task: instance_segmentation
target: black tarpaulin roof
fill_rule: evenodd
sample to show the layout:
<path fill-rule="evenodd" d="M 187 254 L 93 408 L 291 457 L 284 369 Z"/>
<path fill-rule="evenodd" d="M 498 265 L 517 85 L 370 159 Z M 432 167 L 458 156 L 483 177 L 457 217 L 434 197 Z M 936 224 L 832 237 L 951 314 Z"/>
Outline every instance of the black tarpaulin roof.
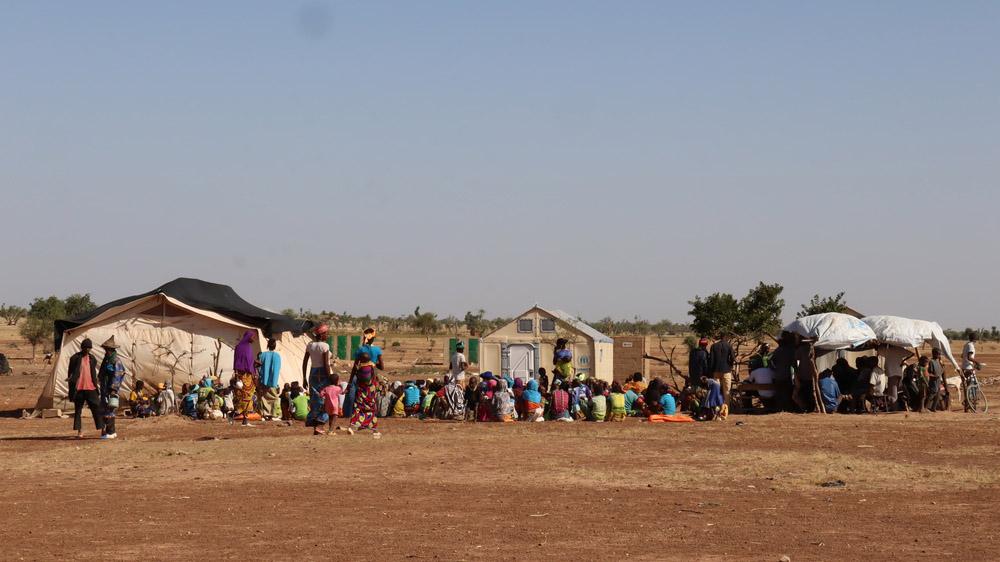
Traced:
<path fill-rule="evenodd" d="M 56 320 L 55 325 L 55 348 L 60 349 L 63 333 L 67 330 L 83 324 L 110 309 L 157 294 L 163 294 L 189 306 L 213 312 L 235 321 L 261 329 L 266 336 L 283 332 L 291 332 L 297 336 L 312 328 L 312 322 L 299 320 L 260 308 L 248 302 L 241 297 L 229 286 L 188 278 L 178 278 L 146 293 L 128 297 L 109 302 L 89 313 L 69 320 Z"/>

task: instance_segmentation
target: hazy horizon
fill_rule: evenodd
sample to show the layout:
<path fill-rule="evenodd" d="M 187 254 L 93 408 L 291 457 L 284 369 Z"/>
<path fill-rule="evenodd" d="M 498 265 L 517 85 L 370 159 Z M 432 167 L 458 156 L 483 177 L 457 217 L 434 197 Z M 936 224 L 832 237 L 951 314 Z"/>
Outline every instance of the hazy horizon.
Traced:
<path fill-rule="evenodd" d="M 442 0 L 434 3 L 240 2 L 148 4 L 11 1 L 0 6 L 0 66 L 8 86 L 0 91 L 0 182 L 7 215 L 0 302 L 25 305 L 34 297 L 89 292 L 98 303 L 148 290 L 180 276 L 225 283 L 258 306 L 399 315 L 420 307 L 443 316 L 484 308 L 490 316 L 511 316 L 537 303 L 596 320 L 605 316 L 689 322 L 687 300 L 719 291 L 741 296 L 760 281 L 784 284 L 787 320 L 814 294 L 845 292 L 848 304 L 866 314 L 892 314 L 937 321 L 949 328 L 1000 325 L 1000 309 L 990 290 L 1000 283 L 1000 267 L 991 242 L 1000 238 L 998 175 L 1000 156 L 1000 4 L 987 2 L 700 3 L 559 1 L 482 4 Z"/>

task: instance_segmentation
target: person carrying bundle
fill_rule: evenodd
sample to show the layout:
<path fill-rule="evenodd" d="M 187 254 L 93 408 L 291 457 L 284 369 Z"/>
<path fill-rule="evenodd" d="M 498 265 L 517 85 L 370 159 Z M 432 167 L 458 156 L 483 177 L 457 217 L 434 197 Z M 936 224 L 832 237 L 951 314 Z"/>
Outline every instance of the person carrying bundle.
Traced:
<path fill-rule="evenodd" d="M 564 381 L 571 381 L 574 377 L 573 356 L 572 352 L 568 347 L 568 341 L 564 338 L 558 338 L 556 342 L 554 354 L 554 370 L 556 373 L 556 377 Z"/>

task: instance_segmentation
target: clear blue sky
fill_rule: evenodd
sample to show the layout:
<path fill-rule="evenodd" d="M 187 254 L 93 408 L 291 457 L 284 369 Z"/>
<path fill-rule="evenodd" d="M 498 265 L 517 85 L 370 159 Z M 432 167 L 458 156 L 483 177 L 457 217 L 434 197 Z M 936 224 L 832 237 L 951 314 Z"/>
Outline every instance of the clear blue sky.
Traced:
<path fill-rule="evenodd" d="M 404 314 L 418 305 L 443 315 L 484 307 L 490 315 L 513 314 L 536 302 L 594 318 L 606 315 L 687 320 L 688 299 L 720 290 L 742 294 L 760 279 L 785 284 L 788 316 L 812 294 L 846 290 L 849 302 L 866 312 L 936 319 L 948 326 L 1000 324 L 998 238 L 1000 148 L 1000 2 L 666 2 L 513 1 L 495 2 L 23 2 L 0 3 L 0 173 L 5 229 L 16 243 L 4 249 L 0 301 L 26 303 L 36 295 L 90 292 L 100 301 L 144 291 L 180 275 L 227 283 L 259 305 Z"/>

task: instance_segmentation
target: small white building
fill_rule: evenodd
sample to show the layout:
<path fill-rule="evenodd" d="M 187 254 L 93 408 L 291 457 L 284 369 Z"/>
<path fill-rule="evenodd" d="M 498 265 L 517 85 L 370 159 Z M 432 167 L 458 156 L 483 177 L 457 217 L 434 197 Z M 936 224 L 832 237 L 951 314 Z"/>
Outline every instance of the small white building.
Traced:
<path fill-rule="evenodd" d="M 607 381 L 613 381 L 613 340 L 577 318 L 559 310 L 544 309 L 536 305 L 518 316 L 513 321 L 481 337 L 480 372 L 491 371 L 497 374 L 510 373 L 513 377 L 527 379 L 541 367 L 551 372 L 554 365 L 554 350 L 557 338 L 568 339 L 568 347 L 572 350 L 574 367 L 577 373 Z"/>

